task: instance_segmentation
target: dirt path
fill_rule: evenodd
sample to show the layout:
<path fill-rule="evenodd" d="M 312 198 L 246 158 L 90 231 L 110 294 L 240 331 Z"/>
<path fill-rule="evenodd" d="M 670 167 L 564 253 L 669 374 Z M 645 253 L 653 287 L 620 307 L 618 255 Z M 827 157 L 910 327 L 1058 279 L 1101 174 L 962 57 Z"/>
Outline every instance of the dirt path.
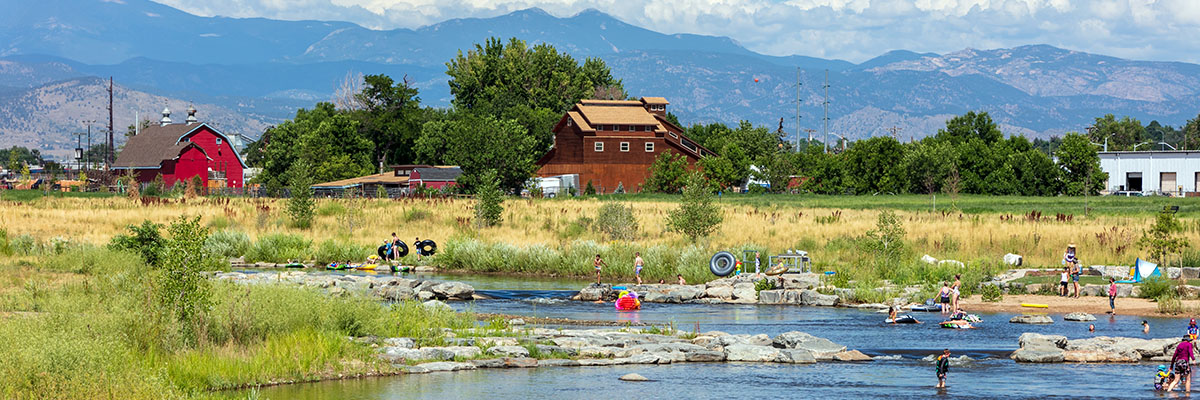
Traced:
<path fill-rule="evenodd" d="M 983 302 L 980 296 L 973 296 L 960 300 L 964 309 L 970 312 L 1010 312 L 1051 313 L 1055 314 L 1075 312 L 1085 312 L 1098 315 L 1107 313 L 1109 310 L 1108 297 L 1094 297 L 1067 298 L 1055 296 L 1035 295 L 1005 295 L 1002 301 L 995 303 Z M 1116 313 L 1122 315 L 1131 315 L 1165 317 L 1186 317 L 1193 313 L 1186 312 L 1175 316 L 1158 313 L 1157 303 L 1141 298 L 1116 298 Z M 1200 309 L 1200 300 L 1183 300 L 1184 310 L 1193 310 Z M 1034 308 L 1022 307 L 1021 303 L 1047 304 L 1050 308 Z"/>

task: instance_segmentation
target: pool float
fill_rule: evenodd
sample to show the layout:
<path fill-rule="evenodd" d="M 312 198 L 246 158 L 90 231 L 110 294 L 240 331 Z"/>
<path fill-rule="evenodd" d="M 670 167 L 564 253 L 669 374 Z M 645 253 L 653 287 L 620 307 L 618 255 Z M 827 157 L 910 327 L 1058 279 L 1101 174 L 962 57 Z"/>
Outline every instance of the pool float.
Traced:
<path fill-rule="evenodd" d="M 899 315 L 894 321 L 890 318 L 885 320 L 885 323 L 891 324 L 893 323 L 900 324 L 915 323 L 919 323 L 915 318 L 907 314 Z"/>
<path fill-rule="evenodd" d="M 372 271 L 376 270 L 379 266 L 379 264 L 372 263 L 368 263 L 366 264 L 360 264 L 353 266 L 354 269 L 359 270 L 363 270 Z"/>
<path fill-rule="evenodd" d="M 732 273 L 736 267 L 737 262 L 735 257 L 733 254 L 726 251 L 722 251 L 715 254 L 710 260 L 710 272 L 717 276 L 722 277 L 726 276 Z"/>
<path fill-rule="evenodd" d="M 304 264 L 296 262 L 292 262 L 285 265 L 285 268 L 303 268 L 307 267 Z"/>
<path fill-rule="evenodd" d="M 939 324 L 942 328 L 955 329 L 973 329 L 974 327 L 970 323 L 962 322 L 950 321 L 946 321 Z"/>
<path fill-rule="evenodd" d="M 410 252 L 406 243 L 398 240 L 394 245 L 390 243 L 386 243 L 378 247 L 377 254 L 381 259 L 392 259 L 404 257 Z M 396 247 L 395 252 L 395 258 L 390 254 L 393 250 L 393 246 Z"/>
<path fill-rule="evenodd" d="M 779 275 L 787 272 L 790 269 L 784 265 L 778 265 L 771 268 L 766 271 L 765 274 L 770 276 Z"/>
<path fill-rule="evenodd" d="M 338 263 L 334 262 L 326 266 L 327 271 L 328 270 L 344 270 L 349 268 L 349 264 L 343 263 Z"/>
<path fill-rule="evenodd" d="M 941 307 L 932 300 L 934 299 L 927 299 L 924 304 L 914 305 L 910 307 L 910 311 L 931 312 L 941 312 Z"/>
<path fill-rule="evenodd" d="M 417 253 L 423 256 L 430 256 L 434 255 L 437 249 L 437 244 L 432 240 L 427 239 L 422 241 L 415 244 L 415 246 Z"/>
<path fill-rule="evenodd" d="M 1021 303 L 1022 308 L 1023 307 L 1036 308 L 1048 308 L 1047 304 L 1026 303 Z"/>
<path fill-rule="evenodd" d="M 635 292 L 622 291 L 619 297 L 615 303 L 615 308 L 620 311 L 639 310 L 641 302 Z"/>

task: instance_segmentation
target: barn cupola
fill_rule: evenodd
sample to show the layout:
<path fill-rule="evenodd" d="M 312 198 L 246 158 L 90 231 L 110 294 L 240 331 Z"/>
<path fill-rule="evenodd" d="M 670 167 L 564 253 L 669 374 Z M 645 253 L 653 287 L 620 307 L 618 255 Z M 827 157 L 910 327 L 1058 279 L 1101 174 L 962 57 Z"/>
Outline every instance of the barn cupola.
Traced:
<path fill-rule="evenodd" d="M 187 110 L 188 115 L 185 122 L 189 125 L 199 122 L 198 121 L 195 115 L 197 110 L 190 104 Z"/>
<path fill-rule="evenodd" d="M 162 118 L 160 121 L 160 126 L 164 126 L 168 125 L 172 123 L 172 120 L 170 118 L 170 113 L 171 113 L 168 107 L 164 107 L 162 111 Z"/>
<path fill-rule="evenodd" d="M 666 108 L 669 103 L 664 97 L 642 97 L 640 100 L 647 111 L 664 118 L 666 114 Z"/>

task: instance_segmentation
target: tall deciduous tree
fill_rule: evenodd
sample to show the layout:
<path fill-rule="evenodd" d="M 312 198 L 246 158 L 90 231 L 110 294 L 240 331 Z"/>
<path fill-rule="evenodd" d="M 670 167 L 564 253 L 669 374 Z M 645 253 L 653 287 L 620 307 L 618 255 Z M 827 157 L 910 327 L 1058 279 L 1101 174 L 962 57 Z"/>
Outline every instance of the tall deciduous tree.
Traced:
<path fill-rule="evenodd" d="M 685 183 L 687 168 L 687 162 L 685 157 L 672 151 L 666 151 L 661 153 L 656 157 L 649 170 L 650 175 L 644 183 L 644 190 L 650 192 L 673 193 L 679 193 Z"/>
<path fill-rule="evenodd" d="M 1200 114 L 1196 118 L 1189 120 L 1182 130 L 1183 139 L 1181 149 L 1193 150 L 1200 149 Z"/>
<path fill-rule="evenodd" d="M 905 184 L 904 170 L 899 168 L 904 157 L 904 148 L 896 139 L 889 137 L 874 137 L 869 139 L 857 141 L 844 155 L 847 159 L 848 167 L 848 175 L 852 178 L 850 183 L 854 188 L 856 193 L 862 194 L 879 193 L 889 193 L 894 194 L 903 192 Z"/>
<path fill-rule="evenodd" d="M 710 235 L 719 226 L 723 219 L 720 208 L 713 203 L 713 194 L 704 178 L 698 172 L 691 172 L 686 178 L 681 203 L 679 208 L 670 212 L 667 223 L 671 230 L 682 233 L 693 240 Z"/>
<path fill-rule="evenodd" d="M 1092 141 L 1098 143 L 1104 143 L 1107 137 L 1110 151 L 1131 150 L 1134 145 L 1147 141 L 1146 129 L 1138 120 L 1126 116 L 1118 120 L 1113 114 L 1107 114 L 1103 117 L 1095 118 L 1094 128 L 1087 137 Z"/>
<path fill-rule="evenodd" d="M 398 82 L 385 75 L 368 75 L 363 78 L 364 84 L 361 92 L 355 96 L 357 103 L 363 106 L 363 110 L 355 112 L 360 122 L 359 128 L 363 135 L 374 144 L 373 157 L 376 163 L 384 167 L 389 163 L 408 163 L 415 159 L 415 154 L 412 149 L 421 127 L 418 91 L 406 77 Z"/>
<path fill-rule="evenodd" d="M 964 143 L 973 138 L 981 140 L 984 144 L 989 146 L 1004 139 L 1002 133 L 987 112 L 977 112 L 971 111 L 963 115 L 955 117 L 947 121 L 944 129 L 939 130 L 937 135 L 939 139 L 947 140 L 955 144 Z"/>
<path fill-rule="evenodd" d="M 1101 170 L 1096 146 L 1091 144 L 1086 136 L 1078 133 L 1070 133 L 1063 137 L 1063 141 L 1056 154 L 1062 173 L 1065 194 L 1075 196 L 1087 194 L 1096 194 L 1103 189 L 1108 175 Z"/>
<path fill-rule="evenodd" d="M 444 120 L 424 123 L 421 136 L 416 142 L 417 159 L 425 163 L 459 165 L 464 172 L 457 182 L 466 190 L 472 191 L 476 185 L 483 181 L 488 170 L 496 172 L 500 187 L 506 191 L 520 190 L 536 169 L 536 163 L 538 155 L 536 139 L 526 133 L 525 127 L 513 120 L 501 120 L 489 115 L 480 115 L 461 111 Z"/>
<path fill-rule="evenodd" d="M 359 121 L 348 115 L 337 111 L 331 103 L 319 103 L 313 110 L 300 109 L 293 120 L 286 121 L 265 133 L 259 149 L 262 154 L 263 172 L 256 179 L 268 186 L 282 187 L 287 185 L 285 174 L 297 160 L 303 159 L 309 164 L 312 179 L 317 183 L 366 175 L 375 170 L 373 161 L 374 144 L 358 130 Z"/>

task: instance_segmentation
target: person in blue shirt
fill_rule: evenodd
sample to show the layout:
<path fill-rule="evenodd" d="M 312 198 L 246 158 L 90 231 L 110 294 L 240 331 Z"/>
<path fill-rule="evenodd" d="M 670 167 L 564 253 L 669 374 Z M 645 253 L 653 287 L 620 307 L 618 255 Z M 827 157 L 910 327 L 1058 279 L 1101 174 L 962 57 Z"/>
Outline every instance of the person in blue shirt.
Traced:
<path fill-rule="evenodd" d="M 1200 327 L 1198 327 L 1195 318 L 1189 320 L 1189 324 L 1187 328 L 1187 333 L 1190 338 L 1194 341 L 1200 333 Z"/>

